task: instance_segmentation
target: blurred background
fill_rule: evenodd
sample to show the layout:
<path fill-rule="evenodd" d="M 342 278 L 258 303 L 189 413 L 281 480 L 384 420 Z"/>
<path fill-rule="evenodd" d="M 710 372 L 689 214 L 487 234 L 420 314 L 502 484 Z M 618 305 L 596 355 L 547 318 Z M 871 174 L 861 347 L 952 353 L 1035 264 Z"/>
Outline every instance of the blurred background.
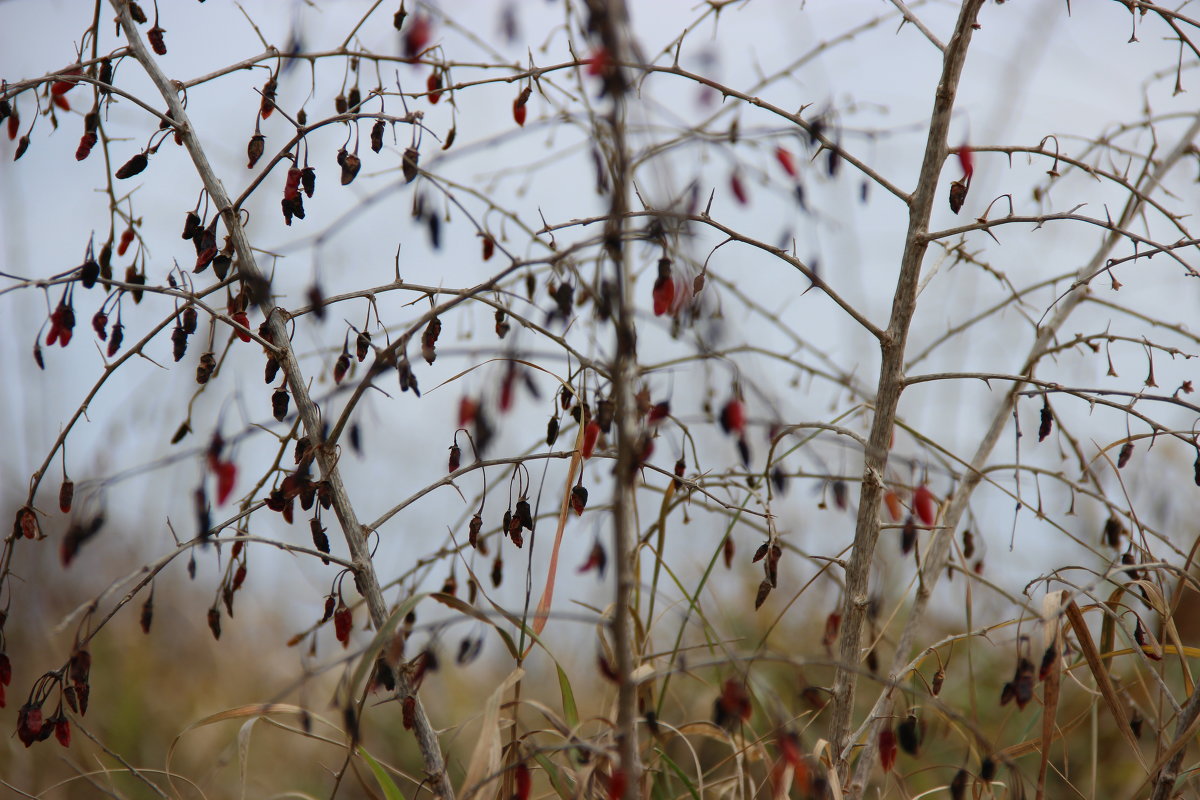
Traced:
<path fill-rule="evenodd" d="M 469 288 L 500 268 L 481 257 L 481 229 L 515 258 L 544 259 L 488 295 L 597 360 L 611 353 L 611 334 L 585 306 L 570 327 L 553 318 L 549 286 L 596 270 L 598 222 L 609 202 L 597 189 L 595 119 L 608 102 L 583 68 L 548 69 L 533 89 L 524 126 L 515 125 L 511 105 L 526 82 L 474 82 L 587 57 L 579 7 L 560 2 L 456 0 L 407 7 L 428 19 L 444 86 L 466 85 L 430 103 L 430 65 L 348 59 L 339 47 L 398 57 L 406 45 L 388 2 L 162 2 L 166 73 L 188 83 L 187 110 L 227 190 L 239 196 L 295 130 L 282 113 L 260 120 L 258 90 L 278 66 L 278 106 L 289 115 L 333 116 L 336 96 L 383 87 L 386 113 L 422 112 L 421 125 L 388 127 L 381 153 L 369 151 L 368 124 L 323 126 L 298 151 L 318 176 L 305 218 L 286 225 L 277 205 L 285 170 L 276 166 L 245 204 L 249 233 L 281 307 L 305 307 L 314 284 L 328 297 L 380 286 L 381 292 L 331 305 L 324 321 L 298 319 L 293 340 L 327 419 L 335 419 L 349 395 L 332 382 L 333 363 L 356 329 L 404 331 L 428 309 L 428 290 L 385 290 L 396 278 L 423 287 Z M 114 752 L 173 796 L 328 796 L 345 757 L 333 692 L 352 656 L 371 641 L 361 606 L 347 651 L 319 621 L 340 568 L 259 544 L 248 547 L 248 575 L 217 642 L 206 621 L 230 564 L 228 547 L 176 548 L 196 534 L 193 491 L 208 480 L 203 452 L 219 431 L 239 469 L 232 502 L 212 511 L 219 523 L 270 469 L 295 418 L 273 422 L 261 351 L 217 328 L 212 339 L 222 367 L 202 392 L 193 380 L 201 339 L 175 364 L 166 330 L 91 396 L 34 499 L 45 541 L 17 543 L 0 599 L 14 676 L 0 728 L 9 731 L 36 677 L 65 663 L 74 642 L 118 604 L 148 565 L 175 556 L 153 581 L 153 622 L 147 635 L 139 625 L 146 589 L 124 606 L 93 641 L 92 713 L 79 721 L 70 751 L 0 743 L 0 773 L 11 788 L 40 797 L 154 796 L 145 783 L 122 773 Z M 681 281 L 705 271 L 705 289 L 677 318 L 650 311 L 659 247 L 634 245 L 641 359 L 651 399 L 672 404 L 647 471 L 641 526 L 651 530 L 677 458 L 692 476 L 712 475 L 715 498 L 762 512 L 767 482 L 747 486 L 735 442 L 714 423 L 734 391 L 746 396 L 751 474 L 779 466 L 789 478 L 768 504 L 787 547 L 779 588 L 755 611 L 762 518 L 738 518 L 700 497 L 673 513 L 649 636 L 657 649 L 705 665 L 763 659 L 754 681 L 757 713 L 776 724 L 820 708 L 806 688 L 828 686 L 825 621 L 840 605 L 840 576 L 827 567 L 852 541 L 862 458 L 850 439 L 826 434 L 789 439 L 768 465 L 770 431 L 817 420 L 866 434 L 879 360 L 873 338 L 786 262 L 695 223 L 668 234 Z M 932 43 L 889 2 L 629 3 L 642 60 L 667 69 L 640 78 L 630 118 L 638 205 L 677 212 L 690 208 L 816 269 L 844 300 L 878 325 L 886 325 L 907 223 L 906 208 L 874 178 L 912 190 L 942 58 Z M 1113 175 L 1135 175 L 1188 125 L 1196 64 L 1161 23 L 1132 17 L 1122 4 L 1042 2 L 986 5 L 960 88 L 950 142 L 978 148 L 968 202 L 957 217 L 943 199 L 961 165 L 947 161 L 931 226 L 942 231 L 986 217 L 1067 212 L 1112 219 L 1128 197 L 1123 187 L 1046 157 L 988 148 L 1055 148 Z M 143 174 L 115 185 L 119 214 L 111 215 L 105 175 L 144 148 L 158 125 L 142 108 L 120 98 L 104 112 L 109 148 L 77 163 L 80 108 L 38 116 L 30 91 L 15 102 L 32 144 L 14 163 L 15 142 L 0 135 L 0 499 L 0 518 L 12 520 L 59 434 L 103 375 L 105 360 L 88 327 L 101 293 L 76 291 L 76 342 L 31 355 L 62 289 L 29 285 L 78 267 L 88 246 L 135 223 L 136 244 L 114 267 L 136 264 L 158 286 L 178 263 L 189 276 L 193 247 L 178 235 L 202 188 L 185 151 L 166 140 Z M 436 362 L 427 366 L 411 348 L 422 398 L 383 381 L 355 410 L 362 447 L 343 445 L 339 463 L 364 523 L 421 494 L 379 527 L 375 558 L 392 602 L 477 575 L 493 603 L 517 613 L 537 602 L 549 563 L 549 534 L 517 550 L 496 535 L 503 511 L 522 489 L 502 470 L 491 471 L 483 515 L 491 551 L 455 557 L 483 489 L 478 474 L 420 495 L 444 474 L 462 397 L 479 400 L 495 419 L 494 458 L 543 451 L 547 419 L 561 417 L 560 452 L 576 435 L 555 394 L 579 367 L 553 340 L 518 322 L 498 340 L 491 306 L 469 303 L 445 316 Z M 1139 440 L 1128 469 L 1107 468 L 1123 439 L 1151 432 L 1119 409 L 1052 394 L 1058 430 L 1038 446 L 1041 397 L 1023 403 L 970 510 L 977 551 L 940 589 L 926 644 L 963 630 L 1033 618 L 1050 584 L 1093 585 L 1119 554 L 1101 545 L 1109 508 L 1054 479 L 1100 463 L 1105 492 L 1146 527 L 1147 557 L 1182 563 L 1194 540 L 1193 449 L 1168 436 Z M 1050 222 L 948 236 L 930 249 L 910 350 L 910 373 L 1015 373 L 1045 316 L 1105 234 L 1089 223 Z M 1179 262 L 1162 255 L 1117 266 L 1062 332 L 1063 349 L 1039 368 L 1039 378 L 1094 390 L 1176 392 L 1196 375 L 1188 323 L 1197 289 Z M 557 664 L 572 684 L 586 735 L 602 729 L 615 695 L 597 670 L 597 623 L 612 594 L 612 576 L 575 572 L 608 533 L 609 466 L 595 459 L 584 469 L 590 510 L 568 521 L 547 644 L 527 661 L 526 698 L 562 707 Z M 424 601 L 408 654 L 433 646 L 445 667 L 427 678 L 421 694 L 450 754 L 456 783 L 478 734 L 478 708 L 514 664 L 490 626 Z M 948 495 L 1006 384 L 942 379 L 906 390 L 888 480 Z M 72 65 L 95 8 L 79 1 L 0 2 L 0 76 L 12 84 Z M 1004 626 L 956 663 L 966 705 L 994 703 L 1026 623 Z M 878 641 L 882 656 L 913 588 L 913 560 L 901 556 L 898 525 L 880 541 Z M 724 674 L 720 668 L 681 672 L 659 714 L 675 723 L 708 718 Z M 363 740 L 374 755 L 417 776 L 421 763 L 397 713 L 368 711 Z M 563 459 L 532 460 L 523 476 L 544 533 L 553 529 L 567 471 Z M 318 739 L 299 736 L 300 717 L 284 713 L 242 729 L 245 717 L 188 728 L 227 709 L 269 701 L 310 709 Z M 873 175 L 815 150 L 806 135 L 756 102 L 816 120 Z M 167 296 L 120 305 L 129 344 L 172 312 Z M 1177 214 L 1197 207 L 1194 155 L 1165 182 L 1162 200 Z M 290 526 L 264 509 L 248 519 L 249 534 L 308 547 L 305 519 Z M 71 524 L 103 514 L 103 530 L 64 568 L 58 547 Z M 113 82 L 157 109 L 163 105 L 134 61 L 120 62 Z M 958 3 L 911 3 L 932 36 L 949 36 Z M 497 405 L 512 358 L 537 364 L 506 414 Z M 1193 430 L 1191 410 L 1149 402 L 1137 405 L 1167 430 Z M 1181 233 L 1155 208 L 1133 226 L 1150 241 L 1174 242 Z M 338 186 L 337 150 L 357 147 L 363 169 L 352 185 Z M 72 515 L 55 510 L 64 469 L 77 486 Z M 407 184 L 399 167 L 411 145 L 429 174 Z M 100 6 L 101 53 L 119 47 L 107 3 Z M 268 156 L 247 170 L 245 145 L 260 129 Z M 461 642 L 483 638 L 480 660 L 454 665 Z M 258 59 L 266 44 L 321 59 Z M 366 777 L 342 782 L 338 796 L 370 796 Z M 778 655 L 812 660 L 804 671 L 771 664 Z M 326 519 L 334 554 L 346 555 L 333 515 Z M 640 575 L 649 603 L 653 559 L 647 550 Z M 726 98 L 695 75 L 758 99 Z M 505 556 L 498 587 L 490 579 L 498 546 Z M 91 92 L 78 86 L 66 97 L 84 107 Z M 546 724 L 524 709 L 521 732 Z"/>

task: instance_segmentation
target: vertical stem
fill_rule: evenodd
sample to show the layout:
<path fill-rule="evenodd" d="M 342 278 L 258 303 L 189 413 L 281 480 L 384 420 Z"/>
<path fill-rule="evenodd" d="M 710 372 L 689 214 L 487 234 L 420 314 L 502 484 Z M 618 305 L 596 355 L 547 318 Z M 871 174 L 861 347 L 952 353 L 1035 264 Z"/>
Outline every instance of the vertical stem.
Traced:
<path fill-rule="evenodd" d="M 853 550 L 847 566 L 846 587 L 837 666 L 833 688 L 833 712 L 829 737 L 838 756 L 836 766 L 844 782 L 848 775 L 847 739 L 852 718 L 860 655 L 861 636 L 870 600 L 870 570 L 879 533 L 879 507 L 895 415 L 904 383 L 904 358 L 908 333 L 915 310 L 921 267 L 929 243 L 926 236 L 941 169 L 947 154 L 946 136 L 974 21 L 984 0 L 965 0 L 953 33 L 946 47 L 942 74 L 936 91 L 924 157 L 916 188 L 910 199 L 909 224 L 888 328 L 881 338 L 881 364 L 872 429 L 868 440 Z"/>
<path fill-rule="evenodd" d="M 589 0 L 589 31 L 598 36 L 610 55 L 616 74 L 605 81 L 614 101 L 608 119 L 610 130 L 612 189 L 610 212 L 605 228 L 605 250 L 614 263 L 616 287 L 614 309 L 616 344 L 612 375 L 618 453 L 613 501 L 614 547 L 616 558 L 615 606 L 612 627 L 619 682 L 616 738 L 628 796 L 639 797 L 642 771 L 637 734 L 637 687 L 632 675 L 635 668 L 633 623 L 637 529 L 635 513 L 637 483 L 641 458 L 639 415 L 634 395 L 639 374 L 635 323 L 624 231 L 632 180 L 626 133 L 626 94 L 628 87 L 624 73 L 633 51 L 628 40 L 628 19 L 624 0 Z"/>
<path fill-rule="evenodd" d="M 231 236 L 238 259 L 238 272 L 247 280 L 259 283 L 266 280 L 257 264 L 246 232 L 226 190 L 214 171 L 173 85 L 146 47 L 130 15 L 126 0 L 110 0 L 117 13 L 131 51 L 165 100 L 197 172 Z M 389 616 L 379 580 L 373 566 L 364 530 L 350 501 L 332 452 L 324 446 L 314 448 L 319 471 L 332 487 L 333 505 L 354 563 L 355 586 L 366 601 L 372 622 L 379 629 L 385 624 Z M 308 392 L 307 383 L 291 347 L 284 315 L 275 313 L 276 306 L 267 293 L 259 307 L 265 315 L 275 349 L 274 354 L 284 375 L 306 433 L 312 442 L 323 442 L 320 411 Z M 453 800 L 454 793 L 445 769 L 439 741 L 417 697 L 413 727 L 427 772 L 442 800 Z M 414 694 L 408 677 L 401 671 L 397 676 L 397 692 L 402 697 Z"/>

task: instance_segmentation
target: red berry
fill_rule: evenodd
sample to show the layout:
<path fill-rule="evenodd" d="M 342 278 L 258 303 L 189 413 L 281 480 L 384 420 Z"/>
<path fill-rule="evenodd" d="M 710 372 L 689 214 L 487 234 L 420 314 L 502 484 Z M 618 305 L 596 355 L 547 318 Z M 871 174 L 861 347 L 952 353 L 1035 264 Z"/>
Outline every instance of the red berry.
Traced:
<path fill-rule="evenodd" d="M 132 227 L 127 227 L 122 233 L 118 244 L 117 251 L 117 256 L 124 256 L 135 237 L 135 233 Z"/>
<path fill-rule="evenodd" d="M 215 470 L 217 477 L 217 497 L 219 505 L 223 505 L 229 497 L 232 492 L 236 482 L 237 469 L 235 464 L 229 461 L 221 461 L 216 464 Z"/>
<path fill-rule="evenodd" d="M 936 504 L 932 493 L 926 485 L 922 484 L 916 490 L 914 494 L 913 503 L 914 509 L 923 524 L 927 526 L 933 525 L 936 520 Z"/>
<path fill-rule="evenodd" d="M 730 182 L 731 189 L 737 201 L 741 205 L 747 205 L 749 200 L 747 192 L 739 175 L 736 172 L 731 175 Z"/>
<path fill-rule="evenodd" d="M 964 175 L 964 179 L 969 180 L 973 174 L 973 156 L 972 151 L 968 145 L 964 144 L 958 148 L 956 153 L 960 162 Z"/>
<path fill-rule="evenodd" d="M 895 733 L 889 726 L 881 730 L 878 739 L 880 761 L 884 772 L 889 772 L 892 768 L 896 760 L 898 751 Z"/>
<path fill-rule="evenodd" d="M 249 322 L 248 314 L 244 311 L 238 311 L 231 315 L 232 320 L 248 330 Z M 246 330 L 236 329 L 236 333 L 239 339 L 244 342 L 251 342 L 251 334 Z"/>
<path fill-rule="evenodd" d="M 735 397 L 728 401 L 721 413 L 720 423 L 724 432 L 729 433 L 743 433 L 746 421 L 744 407 L 741 401 Z"/>
<path fill-rule="evenodd" d="M 792 152 L 779 145 L 774 152 L 775 157 L 789 177 L 797 177 L 797 170 Z"/>
<path fill-rule="evenodd" d="M 594 420 L 590 420 L 585 427 L 583 443 L 581 454 L 584 459 L 588 459 L 592 456 L 600 431 L 600 426 L 598 422 Z"/>

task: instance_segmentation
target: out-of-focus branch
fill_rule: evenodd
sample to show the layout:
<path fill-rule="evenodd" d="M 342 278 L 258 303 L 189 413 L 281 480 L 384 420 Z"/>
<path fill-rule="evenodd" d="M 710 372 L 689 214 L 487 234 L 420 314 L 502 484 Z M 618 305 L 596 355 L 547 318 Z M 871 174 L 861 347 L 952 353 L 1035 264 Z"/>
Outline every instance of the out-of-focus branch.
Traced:
<path fill-rule="evenodd" d="M 615 62 L 606 84 L 612 95 L 612 109 L 605 119 L 609 127 L 608 160 L 612 183 L 609 213 L 604 232 L 604 252 L 612 260 L 616 287 L 613 300 L 616 344 L 611 370 L 618 452 L 613 500 L 614 544 L 616 559 L 615 599 L 612 626 L 618 681 L 617 741 L 626 796 L 641 797 L 642 770 L 637 729 L 637 687 L 633 675 L 635 667 L 633 609 L 638 534 L 636 516 L 638 468 L 642 460 L 637 402 L 634 396 L 639 375 L 636 333 L 628 256 L 624 233 L 633 176 L 626 125 L 628 85 L 625 65 L 634 55 L 625 0 L 590 0 L 588 26 Z"/>

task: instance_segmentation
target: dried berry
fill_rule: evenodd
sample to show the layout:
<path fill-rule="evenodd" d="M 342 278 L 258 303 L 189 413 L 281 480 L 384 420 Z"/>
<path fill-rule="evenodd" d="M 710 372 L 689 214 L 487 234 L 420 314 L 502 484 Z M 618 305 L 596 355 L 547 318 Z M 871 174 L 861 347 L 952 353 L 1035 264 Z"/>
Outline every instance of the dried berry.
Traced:
<path fill-rule="evenodd" d="M 482 526 L 482 517 L 477 513 L 471 518 L 469 525 L 469 542 L 472 548 L 478 548 L 479 544 L 479 536 Z"/>
<path fill-rule="evenodd" d="M 173 358 L 177 363 L 185 356 L 188 340 L 188 336 L 182 327 L 177 325 L 173 330 L 171 338 L 173 345 Z"/>
<path fill-rule="evenodd" d="M 76 161 L 81 161 L 86 159 L 97 142 L 98 138 L 97 134 L 93 131 L 86 131 L 81 137 L 80 141 L 75 154 Z"/>
<path fill-rule="evenodd" d="M 183 240 L 190 240 L 197 236 L 202 234 L 204 230 L 200 216 L 194 211 L 189 211 L 186 216 L 182 236 Z"/>
<path fill-rule="evenodd" d="M 1038 680 L 1043 681 L 1048 678 L 1057 660 L 1058 656 L 1057 647 L 1052 643 L 1045 651 L 1038 672 Z"/>
<path fill-rule="evenodd" d="M 138 272 L 132 264 L 126 268 L 124 279 L 125 283 L 137 286 L 144 286 L 146 282 L 146 277 L 144 273 Z M 129 291 L 135 304 L 139 304 L 143 296 L 143 290 L 139 288 L 134 288 Z"/>
<path fill-rule="evenodd" d="M 361 167 L 361 162 L 358 156 L 353 154 L 347 153 L 344 148 L 339 151 L 338 162 L 341 167 L 341 185 L 349 185 L 354 179 L 358 173 Z"/>
<path fill-rule="evenodd" d="M 260 105 L 260 117 L 265 120 L 270 116 L 275 107 L 275 101 L 277 90 L 277 81 L 273 74 L 264 85 L 262 89 L 262 99 Z"/>
<path fill-rule="evenodd" d="M 38 740 L 44 724 L 40 706 L 31 703 L 27 703 L 18 710 L 17 727 L 18 737 L 27 748 Z"/>
<path fill-rule="evenodd" d="M 286 389 L 280 388 L 275 391 L 272 396 L 272 409 L 274 418 L 278 421 L 283 421 L 286 417 L 288 413 L 289 403 L 289 395 Z"/>
<path fill-rule="evenodd" d="M 207 611 L 207 622 L 214 639 L 219 640 L 221 633 L 220 614 L 218 609 L 214 606 Z"/>
<path fill-rule="evenodd" d="M 50 346 L 56 343 L 65 348 L 71 340 L 75 323 L 75 316 L 72 307 L 63 299 L 51 315 L 50 320 L 51 324 L 46 341 L 46 345 Z"/>
<path fill-rule="evenodd" d="M 433 364 L 436 359 L 436 345 L 442 329 L 442 324 L 439 318 L 435 316 L 428 323 L 422 334 L 422 342 L 421 347 L 422 355 L 428 364 Z"/>
<path fill-rule="evenodd" d="M 72 506 L 75 489 L 75 483 L 68 478 L 63 481 L 60 487 L 59 500 L 59 507 L 61 512 L 65 514 L 70 513 Z"/>
<path fill-rule="evenodd" d="M 960 768 L 951 782 L 950 787 L 950 794 L 951 800 L 965 800 L 970 775 L 967 770 Z"/>
<path fill-rule="evenodd" d="M 319 552 L 328 554 L 330 551 L 330 543 L 325 531 L 325 528 L 321 526 L 320 521 L 318 517 L 313 517 L 310 521 L 310 530 L 312 535 L 314 546 Z M 324 563 L 329 563 L 326 559 Z"/>
<path fill-rule="evenodd" d="M 1110 547 L 1119 548 L 1122 535 L 1125 533 L 1125 528 L 1119 519 L 1115 516 L 1111 516 L 1105 523 L 1103 534 L 1103 542 Z"/>
<path fill-rule="evenodd" d="M 306 167 L 301 170 L 300 177 L 301 186 L 306 196 L 310 198 L 313 196 L 315 189 L 315 169 L 311 167 Z"/>
<path fill-rule="evenodd" d="M 461 449 L 456 443 L 449 448 L 448 469 L 449 473 L 454 473 L 460 468 L 461 458 Z"/>
<path fill-rule="evenodd" d="M 835 480 L 831 487 L 835 505 L 840 510 L 846 510 L 848 506 L 848 489 L 844 480 Z"/>
<path fill-rule="evenodd" d="M 96 283 L 100 276 L 100 265 L 94 260 L 89 258 L 80 268 L 79 272 L 81 285 L 86 289 L 92 288 Z"/>
<path fill-rule="evenodd" d="M 915 546 L 917 535 L 917 530 L 915 522 L 911 513 L 905 521 L 901 535 L 901 551 L 904 556 L 911 552 Z"/>
<path fill-rule="evenodd" d="M 1127 442 L 1122 447 L 1119 453 L 1117 464 L 1119 469 L 1124 468 L 1128 463 L 1134 451 L 1134 446 L 1132 442 Z"/>
<path fill-rule="evenodd" d="M 321 288 L 319 283 L 314 283 L 307 292 L 307 297 L 315 317 L 322 322 L 325 318 L 325 308 L 326 302 Z"/>
<path fill-rule="evenodd" d="M 131 158 L 115 172 L 116 179 L 126 179 L 135 176 L 145 170 L 148 165 L 148 156 L 144 153 L 138 153 Z"/>
<path fill-rule="evenodd" d="M 587 504 L 588 498 L 588 491 L 583 485 L 577 485 L 572 489 L 570 501 L 571 506 L 577 515 L 581 515 Z"/>
<path fill-rule="evenodd" d="M 138 24 L 144 24 L 147 20 L 146 14 L 139 4 L 133 0 L 128 3 L 131 19 Z"/>
<path fill-rule="evenodd" d="M 247 168 L 252 169 L 263 155 L 265 144 L 265 136 L 260 133 L 255 133 L 248 142 L 247 149 L 247 155 L 248 159 Z"/>
<path fill-rule="evenodd" d="M 358 332 L 356 340 L 356 358 L 361 363 L 366 357 L 370 350 L 371 340 L 370 334 L 365 332 Z"/>
<path fill-rule="evenodd" d="M 907 754 L 914 757 L 918 755 L 922 736 L 921 727 L 915 715 L 910 713 L 906 719 L 897 725 L 896 732 L 900 748 Z"/>
<path fill-rule="evenodd" d="M 373 152 L 378 153 L 382 150 L 383 144 L 383 137 L 385 129 L 385 124 L 384 120 L 380 119 L 373 124 L 370 134 L 370 147 Z"/>
<path fill-rule="evenodd" d="M 165 30 L 157 25 L 148 30 L 146 35 L 151 44 L 152 48 L 156 54 L 161 56 L 167 54 L 167 50 L 164 39 Z"/>
<path fill-rule="evenodd" d="M 216 362 L 214 353 L 210 352 L 205 352 L 200 358 L 196 370 L 196 379 L 198 384 L 203 385 L 209 381 L 216 368 Z"/>
<path fill-rule="evenodd" d="M 1019 709 L 1023 709 L 1032 699 L 1034 692 L 1034 680 L 1035 672 L 1033 664 L 1029 659 L 1022 657 L 1019 661 L 1013 680 L 1008 686 L 1012 686 L 1012 697 L 1016 702 Z"/>
<path fill-rule="evenodd" d="M 1039 443 L 1049 436 L 1052 431 L 1053 425 L 1053 416 L 1048 403 L 1045 403 L 1040 411 L 1040 420 L 1038 436 Z"/>
<path fill-rule="evenodd" d="M 98 337 L 102 341 L 107 340 L 107 329 L 108 317 L 103 311 L 99 311 L 92 317 L 92 326 Z"/>
<path fill-rule="evenodd" d="M 108 358 L 113 358 L 119 350 L 123 340 L 123 325 L 118 321 L 112 328 L 108 342 L 108 346 L 106 352 Z"/>
<path fill-rule="evenodd" d="M 758 610 L 765 601 L 773 587 L 770 580 L 764 579 L 760 584 L 757 591 L 755 601 L 755 610 Z"/>
<path fill-rule="evenodd" d="M 951 209 L 954 214 L 958 214 L 964 204 L 968 190 L 968 184 L 961 180 L 951 182 L 949 196 L 949 204 Z"/>
<path fill-rule="evenodd" d="M 534 527 L 530 504 L 523 498 L 518 501 L 516 505 L 514 518 L 519 522 L 522 527 L 532 532 Z"/>
<path fill-rule="evenodd" d="M 410 183 L 419 175 L 419 151 L 414 147 L 409 147 L 404 152 L 402 159 L 402 172 L 406 183 Z"/>
<path fill-rule="evenodd" d="M 265 369 L 264 378 L 264 382 L 268 384 L 273 383 L 278 373 L 279 367 L 278 360 L 272 355 L 268 354 Z"/>
<path fill-rule="evenodd" d="M 336 384 L 340 384 L 347 373 L 351 363 L 350 357 L 347 352 L 342 352 L 335 362 L 333 373 L 333 378 Z M 268 378 L 268 382 L 271 382 L 272 378 Z"/>

